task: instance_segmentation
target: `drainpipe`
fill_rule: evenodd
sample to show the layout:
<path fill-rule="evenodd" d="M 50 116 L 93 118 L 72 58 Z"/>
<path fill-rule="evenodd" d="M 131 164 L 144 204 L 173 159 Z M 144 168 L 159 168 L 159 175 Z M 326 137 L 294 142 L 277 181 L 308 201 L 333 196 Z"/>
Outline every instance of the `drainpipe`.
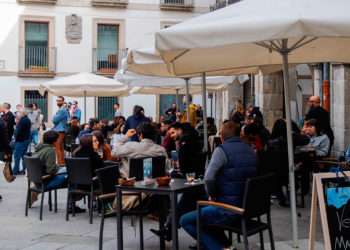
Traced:
<path fill-rule="evenodd" d="M 330 110 L 330 71 L 330 63 L 323 63 L 323 74 L 322 93 L 322 104 L 323 108 L 329 112 Z"/>

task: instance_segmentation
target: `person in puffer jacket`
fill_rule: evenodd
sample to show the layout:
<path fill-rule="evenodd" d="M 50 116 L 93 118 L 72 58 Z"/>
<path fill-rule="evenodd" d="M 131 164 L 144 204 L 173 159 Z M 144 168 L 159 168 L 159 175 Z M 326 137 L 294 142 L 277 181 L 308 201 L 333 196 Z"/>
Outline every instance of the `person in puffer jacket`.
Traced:
<path fill-rule="evenodd" d="M 242 206 L 244 192 L 246 181 L 250 178 L 256 176 L 257 172 L 257 156 L 251 147 L 243 142 L 239 139 L 240 131 L 240 124 L 229 121 L 222 126 L 221 137 L 223 144 L 216 148 L 213 153 L 212 158 L 206 171 L 204 180 L 207 193 L 210 200 L 240 207 Z M 200 238 L 203 248 L 209 250 L 221 250 L 230 245 L 230 244 L 223 231 L 216 229 L 210 229 L 209 225 L 229 225 L 240 218 L 234 214 L 223 209 L 212 206 L 206 206 L 201 211 L 201 220 L 203 231 Z M 197 230 L 196 226 L 197 220 L 197 211 L 193 211 L 182 216 L 179 222 L 186 232 L 196 239 L 197 235 Z"/>

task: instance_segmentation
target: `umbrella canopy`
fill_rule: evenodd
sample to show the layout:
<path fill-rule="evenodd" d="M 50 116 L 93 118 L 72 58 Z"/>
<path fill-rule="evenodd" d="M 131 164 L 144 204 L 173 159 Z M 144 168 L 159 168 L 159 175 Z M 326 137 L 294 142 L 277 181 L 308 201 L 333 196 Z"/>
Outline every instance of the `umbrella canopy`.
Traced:
<path fill-rule="evenodd" d="M 127 85 L 131 89 L 131 93 L 136 94 L 186 94 L 186 80 L 182 78 L 174 77 L 158 77 L 142 75 L 131 72 L 127 70 L 119 70 L 115 76 L 115 79 Z M 207 91 L 216 91 L 220 89 L 224 88 L 229 84 L 235 81 L 242 83 L 250 79 L 247 75 L 242 75 L 237 77 L 235 76 L 226 76 L 208 77 L 207 82 Z M 201 78 L 197 77 L 189 79 L 190 86 L 189 90 L 191 94 L 196 94 L 201 92 Z"/>
<path fill-rule="evenodd" d="M 143 75 L 162 77 L 178 77 L 187 78 L 200 77 L 200 74 L 174 74 L 168 66 L 164 62 L 159 53 L 153 48 L 145 48 L 143 49 L 137 49 L 129 50 L 127 57 L 127 64 L 123 63 L 124 70 L 127 69 L 127 70 L 138 74 Z M 265 73 L 275 72 L 276 71 L 281 70 L 281 67 L 274 67 L 268 66 L 266 67 L 250 67 L 231 69 L 222 69 L 224 70 L 211 71 L 207 76 L 227 76 L 244 74 L 257 73 L 261 70 Z"/>
<path fill-rule="evenodd" d="M 350 8 L 350 2 L 346 0 L 339 0 L 331 2 L 327 0 L 244 0 L 223 9 L 197 17 L 156 33 L 156 46 L 161 56 L 166 62 L 172 74 L 179 75 L 194 74 L 202 72 L 213 72 L 232 68 L 253 67 L 282 64 L 284 76 L 285 107 L 286 113 L 289 168 L 290 196 L 291 200 L 293 239 L 294 244 L 297 248 L 297 219 L 295 195 L 294 162 L 289 95 L 289 86 L 288 63 L 314 63 L 327 61 L 331 62 L 350 63 L 350 17 L 346 10 Z M 330 243 L 326 239 L 325 248 L 330 249 Z"/>
<path fill-rule="evenodd" d="M 350 8 L 350 1 L 344 0 L 338 0 L 331 3 L 326 0 L 285 0 L 281 1 L 275 0 L 245 0 L 224 8 L 189 20 L 160 31 L 156 33 L 156 47 L 165 61 L 171 65 L 170 71 L 176 75 L 181 75 L 235 68 L 282 64 L 282 58 L 278 50 L 282 45 L 279 40 L 288 39 L 287 48 L 293 50 L 288 59 L 290 63 L 310 63 L 327 61 L 345 63 L 350 63 L 350 52 L 349 48 L 350 42 L 350 16 L 346 10 Z"/>
<path fill-rule="evenodd" d="M 128 95 L 128 87 L 119 82 L 112 79 L 101 76 L 95 74 L 89 73 L 84 72 L 65 77 L 64 77 L 47 82 L 40 85 L 40 91 L 43 92 L 47 91 L 57 96 L 83 97 L 108 96 L 113 96 Z"/>

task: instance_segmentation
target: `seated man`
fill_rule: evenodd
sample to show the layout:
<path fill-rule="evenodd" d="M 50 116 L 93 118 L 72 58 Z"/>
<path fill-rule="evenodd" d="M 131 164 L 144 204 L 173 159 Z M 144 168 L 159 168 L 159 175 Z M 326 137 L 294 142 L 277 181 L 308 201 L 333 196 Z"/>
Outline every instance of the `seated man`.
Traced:
<path fill-rule="evenodd" d="M 257 156 L 249 146 L 240 140 L 240 124 L 230 121 L 223 124 L 221 135 L 223 143 L 214 150 L 212 157 L 205 174 L 205 184 L 209 199 L 215 201 L 241 207 L 243 198 L 245 184 L 247 179 L 256 175 Z M 201 214 L 201 221 L 203 225 L 201 242 L 204 249 L 213 250 L 220 250 L 226 247 L 230 244 L 223 231 L 215 229 L 209 229 L 206 225 L 229 225 L 239 218 L 234 214 L 222 209 L 211 206 L 207 206 L 202 209 Z M 197 235 L 196 221 L 198 212 L 194 211 L 181 216 L 180 223 L 186 232 L 196 239 Z"/>
<path fill-rule="evenodd" d="M 167 154 L 165 148 L 155 143 L 155 140 L 157 136 L 157 130 L 155 126 L 149 122 L 145 122 L 140 124 L 136 129 L 129 129 L 126 134 L 122 136 L 117 140 L 115 142 L 113 146 L 112 157 L 118 157 L 123 158 L 123 167 L 119 170 L 121 170 L 121 175 L 125 177 L 129 177 L 129 168 L 128 159 L 132 158 L 136 158 L 153 157 L 163 156 L 167 157 Z M 139 136 L 140 142 L 130 141 L 136 134 Z"/>
<path fill-rule="evenodd" d="M 43 143 L 38 145 L 33 156 L 39 158 L 42 163 L 45 167 L 44 174 L 52 176 L 47 184 L 47 189 L 58 188 L 66 184 L 67 176 L 65 168 L 60 168 L 56 163 L 56 156 L 54 144 L 57 142 L 59 135 L 57 131 L 50 130 L 43 135 Z M 38 199 L 38 193 L 32 192 L 32 203 Z"/>

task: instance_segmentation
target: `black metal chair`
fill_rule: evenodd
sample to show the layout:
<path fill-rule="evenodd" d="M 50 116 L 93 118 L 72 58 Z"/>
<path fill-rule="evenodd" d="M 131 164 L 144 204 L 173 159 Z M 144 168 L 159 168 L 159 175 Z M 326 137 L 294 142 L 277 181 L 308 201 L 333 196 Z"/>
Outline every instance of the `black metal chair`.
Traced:
<path fill-rule="evenodd" d="M 24 156 L 24 163 L 27 168 L 27 174 L 28 184 L 26 202 L 25 212 L 25 216 L 28 216 L 28 208 L 31 208 L 31 204 L 32 202 L 31 197 L 31 193 L 34 192 L 41 194 L 40 212 L 39 219 L 42 220 L 43 214 L 43 207 L 45 192 L 49 193 L 48 199 L 49 211 L 52 211 L 52 204 L 51 191 L 54 191 L 54 212 L 57 213 L 57 190 L 60 189 L 65 188 L 65 186 L 53 189 L 47 189 L 47 185 L 53 176 L 45 174 L 45 167 L 42 163 L 39 158 L 30 156 Z M 35 184 L 31 188 L 31 183 Z"/>
<path fill-rule="evenodd" d="M 153 158 L 152 159 L 152 178 L 160 177 L 165 176 L 166 172 L 165 169 L 166 163 L 166 159 L 163 155 L 159 157 L 150 157 L 129 159 L 129 177 L 135 177 L 137 181 L 139 181 L 143 180 L 144 176 L 143 168 L 144 160 L 145 159 Z"/>
<path fill-rule="evenodd" d="M 200 223 L 201 209 L 204 206 L 214 206 L 231 212 L 240 216 L 240 220 L 233 224 L 228 226 L 214 225 L 210 225 L 210 227 L 219 228 L 232 233 L 232 232 L 243 236 L 245 250 L 249 250 L 248 237 L 259 233 L 261 249 L 264 249 L 263 231 L 268 230 L 271 244 L 271 250 L 275 249 L 271 222 L 270 203 L 270 198 L 273 187 L 274 176 L 270 174 L 263 176 L 256 177 L 249 179 L 246 183 L 242 208 L 222 203 L 210 201 L 199 201 L 197 204 L 198 217 L 197 218 L 197 246 L 200 250 L 200 235 L 201 227 Z M 260 218 L 265 214 L 268 221 L 264 222 Z"/>
<path fill-rule="evenodd" d="M 107 202 L 113 202 L 116 196 L 115 186 L 116 186 L 118 178 L 120 177 L 119 167 L 117 163 L 113 166 L 108 166 L 104 168 L 96 170 L 96 173 L 99 181 L 101 192 L 97 197 L 101 203 L 102 210 L 101 213 L 101 220 L 99 238 L 99 249 L 102 250 L 103 248 L 103 240 L 104 222 L 106 214 L 105 206 Z M 127 193 L 123 193 L 123 196 L 127 195 L 130 196 L 137 196 L 140 201 L 140 205 L 136 208 L 132 209 L 128 211 L 122 211 L 123 216 L 138 216 L 140 225 L 140 248 L 143 249 L 143 217 L 149 213 L 147 207 L 144 207 L 141 201 L 141 193 L 135 193 L 129 192 Z"/>
<path fill-rule="evenodd" d="M 88 196 L 88 200 L 90 224 L 92 224 L 93 220 L 93 205 L 94 197 L 100 192 L 93 186 L 97 183 L 93 181 L 95 180 L 92 175 L 92 169 L 91 162 L 89 158 L 66 158 L 65 160 L 67 169 L 68 177 L 68 191 L 67 200 L 66 217 L 66 221 L 70 220 L 69 219 L 69 206 L 71 206 L 73 216 L 75 216 L 75 203 L 73 195 L 77 195 Z"/>

